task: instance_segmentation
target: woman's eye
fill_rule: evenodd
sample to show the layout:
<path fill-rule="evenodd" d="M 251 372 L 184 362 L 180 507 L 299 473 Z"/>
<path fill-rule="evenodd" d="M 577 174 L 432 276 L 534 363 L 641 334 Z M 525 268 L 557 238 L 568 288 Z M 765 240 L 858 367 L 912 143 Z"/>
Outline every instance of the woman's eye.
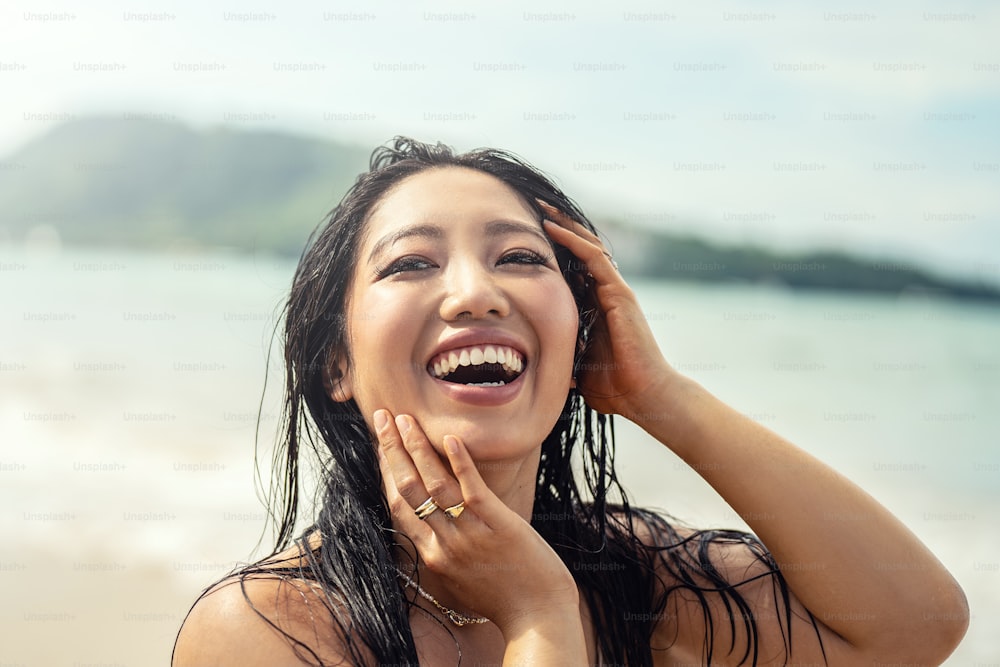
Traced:
<path fill-rule="evenodd" d="M 532 251 L 524 250 L 516 250 L 507 253 L 502 256 L 497 264 L 516 264 L 539 265 L 546 264 L 549 258 Z"/>
<path fill-rule="evenodd" d="M 435 267 L 433 263 L 423 258 L 414 256 L 407 256 L 395 260 L 386 266 L 377 269 L 377 275 L 379 279 L 405 272 L 426 270 Z"/>

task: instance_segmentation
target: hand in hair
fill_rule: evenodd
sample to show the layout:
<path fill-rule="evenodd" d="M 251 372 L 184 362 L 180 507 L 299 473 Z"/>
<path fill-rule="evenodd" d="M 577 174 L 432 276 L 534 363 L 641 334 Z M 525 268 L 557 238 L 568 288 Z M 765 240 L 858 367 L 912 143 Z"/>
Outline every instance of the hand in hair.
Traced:
<path fill-rule="evenodd" d="M 636 401 L 663 386 L 673 371 L 663 356 L 634 293 L 623 279 L 599 238 L 585 227 L 551 205 L 537 200 L 548 216 L 543 226 L 554 242 L 567 248 L 585 265 L 593 283 L 592 289 L 597 301 L 595 318 L 587 336 L 585 353 L 577 369 L 577 388 L 590 407 L 605 414 L 618 414 L 636 422 Z"/>

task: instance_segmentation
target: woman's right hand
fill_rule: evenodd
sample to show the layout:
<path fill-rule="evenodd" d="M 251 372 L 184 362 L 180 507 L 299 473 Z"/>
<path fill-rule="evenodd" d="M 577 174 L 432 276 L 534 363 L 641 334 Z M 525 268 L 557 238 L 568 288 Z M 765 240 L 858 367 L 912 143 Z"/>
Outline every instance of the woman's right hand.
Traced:
<path fill-rule="evenodd" d="M 548 636 L 564 658 L 584 645 L 579 612 L 579 594 L 574 580 L 564 563 L 527 521 L 505 505 L 484 482 L 463 443 L 455 436 L 445 436 L 443 444 L 451 468 L 450 472 L 412 416 L 400 415 L 395 418 L 386 410 L 378 410 L 373 417 L 380 448 L 379 457 L 389 508 L 396 528 L 412 540 L 424 565 L 463 609 L 487 617 L 500 629 L 508 643 L 524 634 Z M 414 512 L 430 496 L 441 509 L 420 520 Z M 450 518 L 443 510 L 464 501 L 465 510 L 456 518 Z"/>

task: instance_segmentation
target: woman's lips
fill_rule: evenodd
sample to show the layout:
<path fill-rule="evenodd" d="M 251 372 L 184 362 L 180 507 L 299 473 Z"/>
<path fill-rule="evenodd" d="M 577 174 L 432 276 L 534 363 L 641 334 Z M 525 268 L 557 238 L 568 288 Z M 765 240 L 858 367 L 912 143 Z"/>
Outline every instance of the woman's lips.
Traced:
<path fill-rule="evenodd" d="M 449 331 L 439 342 L 437 348 L 426 364 L 426 371 L 436 386 L 449 398 L 468 405 L 491 406 L 499 405 L 512 401 L 526 385 L 523 379 L 530 362 L 526 353 L 523 340 L 511 332 L 500 328 L 473 328 Z"/>
<path fill-rule="evenodd" d="M 520 373 L 514 380 L 500 385 L 487 386 L 471 384 L 465 384 L 450 382 L 437 378 L 433 378 L 434 384 L 447 396 L 453 400 L 475 406 L 495 406 L 502 405 L 511 401 L 519 394 L 524 385 L 524 373 Z"/>

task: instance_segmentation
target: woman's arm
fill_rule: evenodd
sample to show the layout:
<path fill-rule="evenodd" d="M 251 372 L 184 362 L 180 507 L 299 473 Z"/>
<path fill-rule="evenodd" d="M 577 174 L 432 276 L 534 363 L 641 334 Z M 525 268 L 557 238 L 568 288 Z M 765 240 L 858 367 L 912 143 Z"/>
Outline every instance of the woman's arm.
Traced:
<path fill-rule="evenodd" d="M 860 664 L 865 661 L 936 664 L 948 656 L 966 632 L 968 612 L 964 594 L 950 574 L 916 537 L 872 497 L 820 461 L 724 404 L 696 383 L 672 369 L 662 355 L 631 290 L 621 278 L 597 238 L 580 225 L 546 205 L 549 221 L 545 226 L 553 240 L 569 248 L 587 267 L 594 279 L 601 315 L 592 334 L 592 344 L 577 384 L 589 404 L 600 412 L 619 414 L 635 422 L 691 465 L 746 521 L 775 557 L 794 595 L 793 607 L 801 604 L 816 618 L 831 664 Z M 750 563 L 744 558 L 723 553 L 719 563 L 734 582 L 744 580 Z M 788 659 L 795 661 L 823 659 L 816 643 L 800 642 Z M 684 642 L 684 619 L 699 618 L 679 610 L 677 642 Z M 778 623 L 776 615 L 757 614 L 759 624 Z M 752 602 L 772 599 L 762 594 L 750 597 Z M 793 623 L 811 625 L 806 614 Z M 845 515 L 857 520 L 839 521 Z"/>
<path fill-rule="evenodd" d="M 969 618 L 964 593 L 946 569 L 898 519 L 860 488 L 807 453 L 729 407 L 694 382 L 667 371 L 662 387 L 631 407 L 637 415 L 662 415 L 663 419 L 639 417 L 636 422 L 697 470 L 746 522 L 771 552 L 795 597 L 817 620 L 829 656 L 890 663 L 938 664 L 948 656 L 963 637 Z M 742 561 L 727 568 L 736 581 L 745 576 Z M 816 647 L 807 643 L 801 650 L 818 655 Z M 794 650 L 792 659 L 811 659 Z"/>

